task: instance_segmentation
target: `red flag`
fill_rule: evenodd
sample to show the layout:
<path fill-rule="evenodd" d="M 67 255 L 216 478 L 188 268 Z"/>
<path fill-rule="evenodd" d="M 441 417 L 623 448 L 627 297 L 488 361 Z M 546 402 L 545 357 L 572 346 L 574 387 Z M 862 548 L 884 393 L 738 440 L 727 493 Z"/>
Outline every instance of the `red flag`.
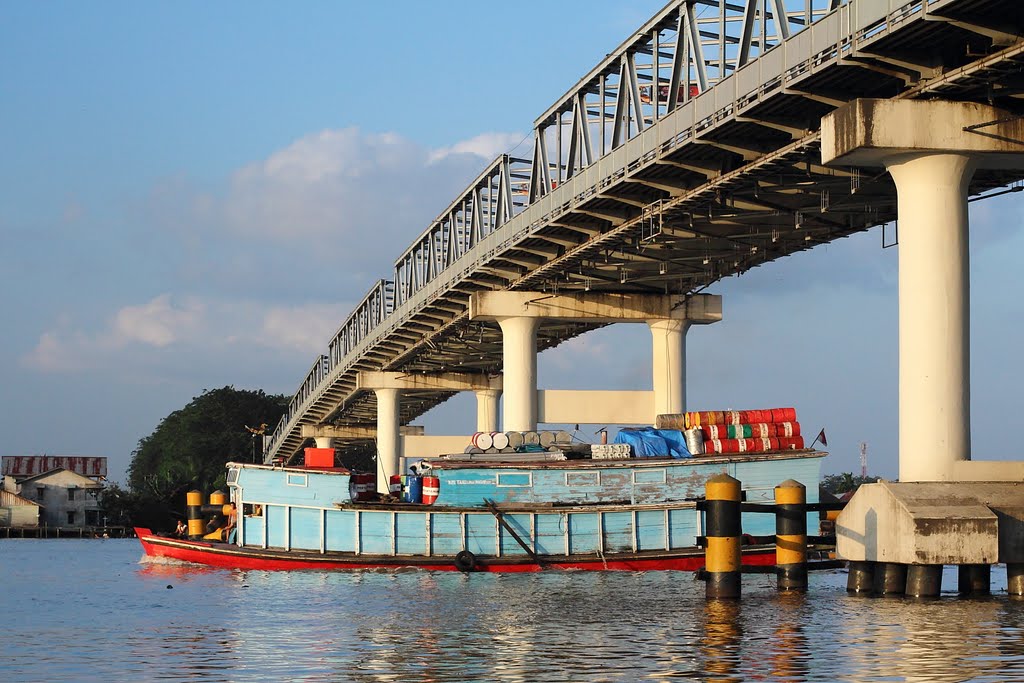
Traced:
<path fill-rule="evenodd" d="M 827 447 L 827 441 L 824 428 L 823 427 L 816 438 L 816 441 L 820 441 L 822 445 Z"/>

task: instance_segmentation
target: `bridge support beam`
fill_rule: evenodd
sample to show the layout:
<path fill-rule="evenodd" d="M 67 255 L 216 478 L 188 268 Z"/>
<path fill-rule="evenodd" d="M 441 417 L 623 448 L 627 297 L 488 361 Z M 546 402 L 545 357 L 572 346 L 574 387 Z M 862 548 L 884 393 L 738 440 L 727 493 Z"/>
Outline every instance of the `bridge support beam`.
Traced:
<path fill-rule="evenodd" d="M 885 166 L 897 185 L 899 225 L 899 478 L 901 482 L 954 480 L 960 463 L 970 460 L 968 187 L 975 168 L 1024 168 L 1024 121 L 1004 111 L 973 103 L 912 100 L 856 100 L 822 119 L 822 162 L 845 166 Z"/>
<path fill-rule="evenodd" d="M 536 401 L 536 335 L 541 322 L 546 319 L 606 323 L 631 322 L 649 324 L 652 334 L 653 380 L 655 414 L 684 412 L 686 402 L 685 337 L 690 324 L 710 324 L 722 319 L 721 296 L 704 294 L 691 296 L 607 293 L 556 295 L 534 292 L 491 291 L 474 293 L 470 298 L 469 313 L 470 320 L 493 320 L 498 322 L 503 335 L 504 407 L 503 429 L 525 431 L 536 430 L 538 411 Z"/>

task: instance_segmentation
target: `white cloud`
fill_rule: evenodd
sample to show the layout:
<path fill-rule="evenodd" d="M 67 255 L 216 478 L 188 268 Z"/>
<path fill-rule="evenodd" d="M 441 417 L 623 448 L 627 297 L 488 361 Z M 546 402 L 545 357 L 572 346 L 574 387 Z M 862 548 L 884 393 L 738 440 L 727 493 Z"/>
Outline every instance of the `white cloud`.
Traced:
<path fill-rule="evenodd" d="M 487 133 L 434 152 L 394 133 L 370 134 L 355 128 L 323 131 L 303 137 L 263 160 L 246 165 L 231 176 L 227 193 L 219 205 L 215 203 L 210 218 L 221 223 L 230 233 L 277 240 L 332 239 L 358 251 L 380 248 L 393 258 L 425 228 L 427 224 L 487 162 L 521 138 L 519 134 Z"/>
<path fill-rule="evenodd" d="M 164 347 L 194 334 L 202 321 L 204 313 L 204 306 L 196 300 L 187 301 L 183 306 L 175 308 L 170 301 L 170 295 L 163 294 L 142 305 L 124 307 L 117 312 L 114 318 L 111 331 L 113 345 L 118 346 L 133 342 L 137 342 L 157 347 Z"/>
<path fill-rule="evenodd" d="M 326 353 L 330 338 L 348 311 L 346 306 L 331 304 L 310 304 L 294 308 L 285 308 L 279 307 L 268 310 L 263 316 L 259 342 L 265 346 L 278 349 L 288 349 L 308 354 Z"/>
<path fill-rule="evenodd" d="M 114 313 L 106 324 L 98 329 L 75 329 L 75 322 L 65 318 L 55 329 L 42 333 L 36 346 L 21 358 L 22 366 L 49 373 L 62 373 L 88 370 L 142 367 L 158 356 L 174 365 L 181 366 L 225 353 L 241 359 L 266 350 L 302 359 L 325 351 L 330 336 L 348 310 L 348 304 L 313 303 L 290 307 L 279 306 L 266 309 L 255 302 L 189 297 L 177 305 L 167 293 L 142 304 L 125 306 Z"/>
<path fill-rule="evenodd" d="M 461 154 L 471 154 L 482 158 L 489 162 L 501 154 L 511 150 L 523 141 L 523 135 L 515 133 L 501 133 L 494 132 L 481 134 L 473 138 L 459 142 L 449 147 L 440 148 L 430 153 L 429 160 L 431 164 L 437 163 L 450 156 Z"/>

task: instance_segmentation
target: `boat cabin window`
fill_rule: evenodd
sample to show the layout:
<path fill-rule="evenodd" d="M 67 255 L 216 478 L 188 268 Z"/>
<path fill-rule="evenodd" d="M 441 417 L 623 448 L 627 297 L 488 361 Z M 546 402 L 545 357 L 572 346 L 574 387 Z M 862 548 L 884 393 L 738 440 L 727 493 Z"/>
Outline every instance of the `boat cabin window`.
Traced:
<path fill-rule="evenodd" d="M 528 487 L 532 486 L 532 473 L 528 472 L 524 473 L 520 472 L 499 472 L 497 475 L 497 487 Z"/>
<path fill-rule="evenodd" d="M 236 483 L 239 475 L 239 468 L 230 468 L 227 473 L 226 483 L 229 485 L 232 485 Z"/>
<path fill-rule="evenodd" d="M 565 472 L 565 482 L 566 486 L 600 486 L 600 472 Z"/>
<path fill-rule="evenodd" d="M 633 471 L 633 484 L 662 484 L 666 482 L 666 470 L 662 468 L 660 469 L 639 469 Z"/>
<path fill-rule="evenodd" d="M 294 486 L 307 487 L 307 474 L 296 474 L 290 473 L 286 475 L 286 484 L 290 486 Z"/>

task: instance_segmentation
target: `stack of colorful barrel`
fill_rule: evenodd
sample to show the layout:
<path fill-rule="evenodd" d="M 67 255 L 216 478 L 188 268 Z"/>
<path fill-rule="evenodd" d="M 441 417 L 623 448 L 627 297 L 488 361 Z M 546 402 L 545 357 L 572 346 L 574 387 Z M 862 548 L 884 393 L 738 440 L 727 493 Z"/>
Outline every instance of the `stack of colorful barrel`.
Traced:
<path fill-rule="evenodd" d="M 800 450 L 805 447 L 794 407 L 768 409 L 733 411 L 706 411 L 661 415 L 657 416 L 657 427 L 682 430 L 699 428 L 704 438 L 704 449 L 707 454 L 721 454 L 751 452 L 767 452 L 785 450 Z"/>

